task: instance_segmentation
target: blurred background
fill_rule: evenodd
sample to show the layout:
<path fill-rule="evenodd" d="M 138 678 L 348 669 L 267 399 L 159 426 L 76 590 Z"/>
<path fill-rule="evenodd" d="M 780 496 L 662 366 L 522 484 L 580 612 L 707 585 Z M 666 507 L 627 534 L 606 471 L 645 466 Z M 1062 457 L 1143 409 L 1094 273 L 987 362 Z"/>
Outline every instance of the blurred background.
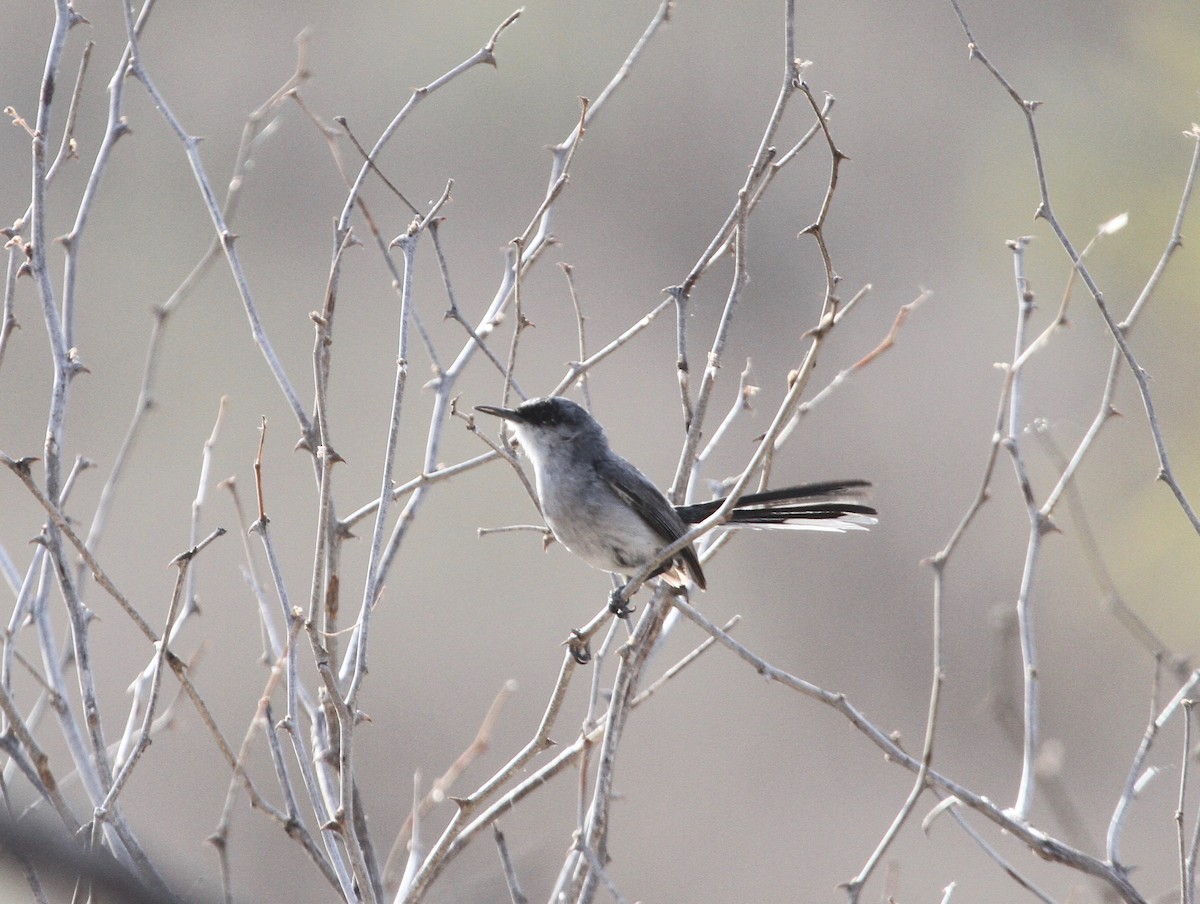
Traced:
<path fill-rule="evenodd" d="M 979 489 L 1017 312 L 1009 238 L 1035 236 L 1026 257 L 1039 331 L 1054 315 L 1070 272 L 1066 255 L 1041 220 L 1029 141 L 1019 110 L 968 52 L 948 2 L 802 4 L 796 43 L 815 92 L 833 94 L 832 134 L 847 155 L 825 232 L 844 298 L 873 289 L 826 343 L 810 394 L 880 343 L 902 305 L 931 290 L 892 348 L 811 412 L 775 464 L 774 482 L 869 477 L 882 521 L 870 534 L 737 537 L 707 568 L 710 590 L 694 600 L 717 623 L 741 612 L 738 638 L 773 664 L 846 696 L 878 725 L 919 750 L 930 682 L 932 570 L 921 562 L 944 545 Z M 834 712 L 764 681 L 729 653 L 714 649 L 634 715 L 622 749 L 610 841 L 611 877 L 632 901 L 839 900 L 907 795 L 912 780 Z M 782 69 L 782 3 L 684 1 L 583 139 L 554 223 L 557 242 L 522 284 L 525 315 L 518 380 L 531 395 L 551 390 L 577 355 L 574 309 L 558 261 L 571 263 L 593 350 L 622 332 L 686 275 L 731 208 L 774 102 Z M 464 795 L 499 768 L 534 732 L 561 661 L 561 640 L 605 604 L 609 579 L 528 532 L 477 537 L 477 529 L 537 520 L 514 474 L 499 461 L 435 487 L 409 532 L 377 609 L 356 756 L 376 841 L 385 849 L 410 811 L 414 771 L 431 781 L 463 750 L 501 685 L 517 680 L 489 748 L 452 791 Z M 1060 509 L 1034 584 L 1048 775 L 1032 819 L 1049 832 L 1096 855 L 1150 711 L 1155 660 L 1108 609 L 1085 529 L 1128 606 L 1180 657 L 1195 654 L 1200 559 L 1189 523 L 1161 483 L 1145 412 L 1126 372 L 1109 422 L 1077 476 L 1078 509 Z M 1054 209 L 1079 248 L 1111 217 L 1128 211 L 1129 227 L 1100 243 L 1089 264 L 1117 318 L 1124 316 L 1166 245 L 1194 144 L 1182 134 L 1200 115 L 1200 21 L 1186 4 L 1023 2 L 964 5 L 979 44 L 1025 97 L 1043 102 L 1037 118 Z M 499 285 L 507 242 L 522 231 L 545 194 L 552 146 L 576 124 L 580 96 L 595 98 L 627 55 L 658 3 L 532 2 L 497 44 L 498 68 L 477 67 L 424 101 L 380 157 L 379 167 L 420 208 L 455 181 L 441 234 L 463 314 L 475 323 Z M 293 72 L 296 34 L 310 28 L 305 106 L 328 123 L 340 115 L 368 146 L 412 93 L 479 49 L 513 5 L 472 2 L 158 4 L 141 41 L 146 66 L 223 189 L 245 118 Z M 213 481 L 235 474 L 249 504 L 262 416 L 266 503 L 293 599 L 307 599 L 316 501 L 309 455 L 294 451 L 296 423 L 252 339 L 229 269 L 219 261 L 169 323 L 153 402 L 97 554 L 117 585 L 160 625 L 175 577 L 165 564 L 186 547 L 203 446 L 224 395 L 230 406 L 213 453 Z M 89 372 L 73 382 L 65 461 L 82 454 L 97 464 L 75 487 L 68 510 L 86 527 L 135 406 L 152 316 L 205 251 L 213 231 L 181 148 L 137 82 L 125 85 L 129 134 L 118 143 L 82 242 L 75 344 Z M 944 693 L 935 768 L 1006 805 L 1020 777 L 1020 662 L 1011 627 L 1029 526 L 1008 458 L 1001 456 L 989 501 L 946 569 Z M 257 145 L 233 228 L 268 337 L 304 401 L 312 399 L 312 311 L 321 308 L 345 188 L 326 141 L 297 104 L 286 104 Z M 747 357 L 760 395 L 708 469 L 717 479 L 739 471 L 803 355 L 825 284 L 816 244 L 796 234 L 815 219 L 828 177 L 828 152 L 817 141 L 781 173 L 749 226 L 748 285 L 713 400 L 718 413 L 731 404 Z M 341 283 L 330 395 L 339 512 L 347 513 L 377 496 L 395 367 L 399 299 L 360 219 Z M 134 828 L 185 892 L 218 892 L 216 857 L 204 841 L 219 821 L 229 773 L 193 710 L 181 702 L 175 728 L 158 736 L 123 797 Z M 232 530 L 197 561 L 201 615 L 176 643 L 230 740 L 244 735 L 265 681 L 255 603 L 239 571 L 244 559 L 230 497 L 210 487 L 201 524 Z M 1022 421 L 1046 427 L 1025 449 L 1039 501 L 1097 412 L 1112 346 L 1101 318 L 1080 286 L 1066 328 L 1026 370 Z M 683 439 L 670 312 L 591 374 L 594 409 L 617 449 L 666 487 Z M 1132 335 L 1181 484 L 1198 498 L 1196 252 L 1185 244 Z M 1018 901 L 1020 889 L 945 817 L 926 835 L 909 825 L 864 899 L 936 900 L 951 881 L 964 901 Z M 112 6 L 81 0 L 58 87 L 67 93 L 85 40 L 96 41 L 76 125 L 80 159 L 65 166 L 49 196 L 49 236 L 69 230 L 104 127 L 107 85 L 125 42 Z M 51 372 L 37 294 L 28 278 L 17 283 L 17 331 L 0 366 L 0 449 L 12 456 L 42 455 Z M 239 900 L 330 901 L 332 891 L 277 826 L 239 804 L 229 846 Z M 1150 756 L 1165 771 L 1134 805 L 1122 851 L 1148 897 L 1177 890 L 1174 825 L 1182 731 L 1176 718 Z M 502 822 L 530 898 L 545 897 L 572 838 L 576 781 L 563 775 Z M 32 122 L 52 23 L 50 3 L 0 6 L 0 102 Z M 152 652 L 105 595 L 88 587 L 102 703 L 113 726 L 124 720 L 125 688 Z M 478 839 L 433 889 L 428 901 L 499 901 L 506 895 L 491 840 Z M 428 429 L 430 360 L 414 333 L 397 480 L 418 475 Z M 428 241 L 417 249 L 415 302 L 443 366 L 462 348 Z M 0 474 L 0 544 L 22 574 L 44 514 L 15 478 Z M 29 205 L 29 135 L 0 129 L 0 219 L 11 224 Z M 1057 900 L 1100 900 L 1080 875 L 1042 862 L 975 819 L 991 843 Z M 729 262 L 708 273 L 693 295 L 690 341 L 696 383 L 728 289 Z M 459 384 L 464 406 L 499 401 L 501 378 L 480 355 Z M 364 196 L 385 235 L 401 233 L 412 215 L 375 179 Z M 453 464 L 485 449 L 456 421 L 446 426 L 442 461 Z M 576 681 L 555 737 L 569 743 L 583 715 L 584 681 Z M 813 122 L 797 95 L 776 142 L 786 148 Z M 663 668 L 704 639 L 682 624 L 658 659 Z M 344 574 L 362 575 L 368 543 L 348 544 Z M 250 772 L 272 788 L 267 751 L 258 747 Z M 353 172 L 359 157 L 344 138 L 337 144 Z M 362 596 L 361 584 L 342 589 L 348 611 Z M 491 341 L 503 358 L 512 320 Z M 52 767 L 68 760 L 47 732 Z M 448 805 L 430 817 L 434 836 L 449 816 Z"/>

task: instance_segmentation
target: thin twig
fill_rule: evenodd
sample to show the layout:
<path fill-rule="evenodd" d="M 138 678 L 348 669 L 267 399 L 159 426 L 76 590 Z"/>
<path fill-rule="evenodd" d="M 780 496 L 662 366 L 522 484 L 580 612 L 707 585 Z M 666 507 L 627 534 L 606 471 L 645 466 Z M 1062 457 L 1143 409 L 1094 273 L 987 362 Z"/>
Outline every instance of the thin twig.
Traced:
<path fill-rule="evenodd" d="M 585 324 L 587 319 L 583 313 L 574 279 L 574 269 L 570 264 L 563 262 L 558 265 L 566 278 L 569 294 L 576 317 L 578 344 L 578 364 L 587 359 L 587 348 Z M 589 379 L 585 370 L 578 381 L 584 400 L 586 408 L 590 411 L 592 407 Z"/>
<path fill-rule="evenodd" d="M 505 838 L 499 827 L 499 823 L 493 823 L 493 835 L 500 858 L 503 872 L 512 904 L 527 904 L 528 899 L 521 890 L 518 878 L 507 845 Z"/>
<path fill-rule="evenodd" d="M 1182 702 L 1183 712 L 1183 746 L 1181 762 L 1178 800 L 1174 818 L 1176 824 L 1181 896 L 1182 904 L 1193 904 L 1194 890 L 1189 887 L 1188 852 L 1185 828 L 1185 809 L 1187 780 L 1191 755 L 1191 737 L 1193 701 L 1185 698 Z"/>

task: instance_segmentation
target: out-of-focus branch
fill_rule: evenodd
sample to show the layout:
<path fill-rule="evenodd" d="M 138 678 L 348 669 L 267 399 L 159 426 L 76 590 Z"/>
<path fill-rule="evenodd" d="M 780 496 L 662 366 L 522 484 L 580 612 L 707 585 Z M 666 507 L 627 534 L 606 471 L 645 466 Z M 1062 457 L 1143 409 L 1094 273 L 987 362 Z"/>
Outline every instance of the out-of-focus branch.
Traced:
<path fill-rule="evenodd" d="M 1048 223 L 1090 292 L 1122 358 L 1133 375 L 1149 424 L 1159 463 L 1159 478 L 1168 486 L 1196 532 L 1200 534 L 1200 517 L 1188 499 L 1177 479 L 1170 463 L 1155 404 L 1151 395 L 1148 375 L 1138 362 L 1128 341 L 1127 326 L 1116 321 L 1098 285 L 1055 214 L 1051 202 L 1039 136 L 1034 117 L 1039 104 L 1025 99 L 980 50 L 957 0 L 951 1 L 967 39 L 972 58 L 980 61 L 1020 108 L 1026 121 L 1040 195 L 1040 202 L 1037 215 Z M 1195 166 L 1188 178 L 1172 238 L 1156 272 L 1159 276 L 1170 254 L 1181 242 L 1180 228 L 1194 184 Z M 1136 309 L 1148 298 L 1157 282 L 1157 276 L 1152 278 Z M 1200 129 L 1194 128 L 1187 134 L 1195 140 L 1200 139 Z"/>

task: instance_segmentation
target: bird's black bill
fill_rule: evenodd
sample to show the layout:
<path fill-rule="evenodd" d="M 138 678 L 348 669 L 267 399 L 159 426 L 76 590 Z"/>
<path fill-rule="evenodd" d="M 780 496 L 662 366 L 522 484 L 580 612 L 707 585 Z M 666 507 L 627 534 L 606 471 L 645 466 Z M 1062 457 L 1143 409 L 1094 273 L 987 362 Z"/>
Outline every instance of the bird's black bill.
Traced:
<path fill-rule="evenodd" d="M 496 406 L 486 405 L 475 406 L 475 410 L 479 412 L 499 417 L 506 420 L 521 421 L 524 419 L 520 412 L 514 409 L 510 409 Z"/>

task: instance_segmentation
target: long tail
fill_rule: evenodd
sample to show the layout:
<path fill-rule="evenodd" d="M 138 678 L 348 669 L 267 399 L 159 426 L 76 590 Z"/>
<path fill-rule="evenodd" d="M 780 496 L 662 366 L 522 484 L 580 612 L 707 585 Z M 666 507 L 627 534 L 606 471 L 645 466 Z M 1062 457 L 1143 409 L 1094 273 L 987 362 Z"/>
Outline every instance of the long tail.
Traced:
<path fill-rule="evenodd" d="M 876 509 L 868 505 L 850 500 L 863 495 L 871 484 L 866 480 L 847 480 L 806 484 L 741 496 L 729 516 L 728 527 L 838 531 L 867 529 L 878 522 Z M 698 523 L 712 514 L 725 502 L 723 498 L 676 508 L 686 523 Z"/>

